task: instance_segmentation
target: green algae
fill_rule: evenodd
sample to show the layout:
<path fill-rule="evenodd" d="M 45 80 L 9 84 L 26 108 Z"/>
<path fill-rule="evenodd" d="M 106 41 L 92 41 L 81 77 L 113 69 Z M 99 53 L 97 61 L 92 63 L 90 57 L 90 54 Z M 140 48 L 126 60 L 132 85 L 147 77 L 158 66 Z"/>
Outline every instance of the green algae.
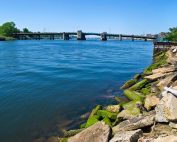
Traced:
<path fill-rule="evenodd" d="M 87 128 L 94 124 L 98 122 L 100 117 L 96 115 L 92 115 L 94 116 L 89 117 L 86 123 L 85 128 Z"/>
<path fill-rule="evenodd" d="M 106 116 L 103 120 L 105 123 L 106 124 L 110 126 L 111 128 L 112 126 L 112 124 L 109 118 L 107 117 Z"/>
<path fill-rule="evenodd" d="M 97 115 L 103 118 L 108 117 L 110 119 L 115 120 L 117 117 L 117 113 L 110 112 L 105 110 L 98 110 Z"/>
<path fill-rule="evenodd" d="M 136 85 L 136 80 L 130 80 L 126 82 L 120 89 L 126 89 L 134 85 L 135 83 Z"/>
<path fill-rule="evenodd" d="M 148 82 L 148 80 L 147 79 L 143 79 L 143 80 L 137 83 L 131 87 L 130 86 L 129 90 L 133 91 L 142 89 Z"/>
<path fill-rule="evenodd" d="M 97 105 L 92 111 L 89 117 L 91 117 L 95 115 L 96 115 L 98 110 L 102 109 L 102 106 L 101 105 Z"/>
<path fill-rule="evenodd" d="M 140 101 L 134 100 L 136 101 L 131 101 L 122 105 L 123 108 L 126 109 L 130 109 L 136 107 L 137 107 L 137 106 L 142 104 L 142 102 Z"/>
<path fill-rule="evenodd" d="M 79 133 L 85 129 L 83 127 L 82 129 L 78 129 L 66 131 L 64 131 L 64 137 L 70 137 L 75 135 Z"/>
<path fill-rule="evenodd" d="M 152 74 L 152 70 L 156 69 L 165 65 L 167 65 L 167 58 L 168 58 L 166 54 L 166 52 L 163 52 L 159 54 L 154 56 L 154 63 L 145 69 L 144 72 L 145 75 Z"/>
<path fill-rule="evenodd" d="M 124 95 L 130 100 L 132 101 L 135 100 L 142 101 L 144 98 L 144 96 L 136 92 L 132 91 L 128 89 L 124 91 Z"/>

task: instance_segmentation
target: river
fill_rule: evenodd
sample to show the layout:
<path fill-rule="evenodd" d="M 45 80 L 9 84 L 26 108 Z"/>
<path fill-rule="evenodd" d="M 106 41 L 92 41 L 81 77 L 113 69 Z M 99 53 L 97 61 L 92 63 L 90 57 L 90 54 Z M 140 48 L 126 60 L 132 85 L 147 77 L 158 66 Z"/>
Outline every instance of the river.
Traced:
<path fill-rule="evenodd" d="M 80 115 L 88 112 L 97 104 L 105 105 L 113 102 L 112 95 L 121 95 L 122 92 L 119 89 L 123 82 L 131 78 L 134 74 L 142 72 L 144 68 L 152 63 L 152 57 L 153 45 L 151 42 L 137 41 L 120 41 L 112 40 L 104 42 L 96 40 L 80 41 L 76 41 L 72 40 L 68 41 L 56 40 L 52 41 L 48 40 L 35 41 L 31 40 L 27 41 L 16 41 L 0 42 L 0 124 L 0 142 L 32 142 L 34 138 L 58 134 L 60 135 L 63 129 L 73 128 L 78 127 L 81 122 Z"/>

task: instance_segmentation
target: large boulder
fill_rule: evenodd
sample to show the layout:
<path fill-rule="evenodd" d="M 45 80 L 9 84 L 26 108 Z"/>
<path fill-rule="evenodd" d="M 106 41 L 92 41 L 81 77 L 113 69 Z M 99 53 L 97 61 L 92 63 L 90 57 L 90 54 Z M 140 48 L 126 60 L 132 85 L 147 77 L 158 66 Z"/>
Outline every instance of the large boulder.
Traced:
<path fill-rule="evenodd" d="M 137 142 L 140 137 L 142 137 L 143 133 L 141 129 L 137 129 L 139 130 L 131 131 L 122 131 L 115 134 L 114 137 L 108 142 Z"/>
<path fill-rule="evenodd" d="M 173 94 L 164 92 L 163 94 L 163 98 L 161 99 L 159 103 L 156 107 L 155 109 L 156 113 L 156 117 L 155 118 L 157 122 L 161 122 L 176 121 L 177 119 L 177 96 L 176 98 Z"/>
<path fill-rule="evenodd" d="M 111 132 L 111 131 L 110 127 L 103 122 L 97 122 L 97 123 L 84 130 L 76 135 L 68 139 L 68 142 L 108 142 Z"/>
<path fill-rule="evenodd" d="M 146 97 L 144 102 L 144 106 L 147 110 L 151 110 L 151 108 L 156 106 L 159 102 L 160 101 L 158 97 L 149 95 L 147 96 Z"/>
<path fill-rule="evenodd" d="M 146 115 L 132 118 L 133 119 L 126 120 L 118 124 L 117 126 L 113 127 L 113 132 L 114 134 L 120 131 L 129 131 L 138 129 L 143 128 L 147 126 L 150 126 L 154 124 L 155 116 L 155 111 L 152 111 L 147 114 Z"/>

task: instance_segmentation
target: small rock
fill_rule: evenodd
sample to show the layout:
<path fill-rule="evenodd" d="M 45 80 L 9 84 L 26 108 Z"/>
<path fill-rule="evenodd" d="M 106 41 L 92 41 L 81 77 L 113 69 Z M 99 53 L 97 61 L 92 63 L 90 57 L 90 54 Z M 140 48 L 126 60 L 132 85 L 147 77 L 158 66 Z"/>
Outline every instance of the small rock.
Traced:
<path fill-rule="evenodd" d="M 118 113 L 120 110 L 120 105 L 110 105 L 106 107 L 106 110 L 112 112 Z"/>
<path fill-rule="evenodd" d="M 160 137 L 154 140 L 154 142 L 177 142 L 177 136 L 171 135 L 170 136 L 162 137 Z"/>
<path fill-rule="evenodd" d="M 108 142 L 110 134 L 111 134 L 111 130 L 110 127 L 103 122 L 97 122 L 97 123 L 93 125 L 79 133 L 74 136 L 69 138 L 68 141 L 69 142 Z"/>
<path fill-rule="evenodd" d="M 159 102 L 160 101 L 159 98 L 155 97 L 157 96 L 153 96 L 147 95 L 149 96 L 146 96 L 144 104 L 144 107 L 148 110 L 152 109 L 151 108 L 156 106 Z"/>
<path fill-rule="evenodd" d="M 170 93 L 164 93 L 163 91 L 163 97 L 160 101 L 158 105 L 157 105 L 155 109 L 156 113 L 156 117 L 155 118 L 157 122 L 161 122 L 176 121 L 177 119 L 177 98 L 173 95 Z"/>
<path fill-rule="evenodd" d="M 169 125 L 172 129 L 173 128 L 177 129 L 177 123 L 170 122 Z"/>
<path fill-rule="evenodd" d="M 139 130 L 131 131 L 122 131 L 115 134 L 115 136 L 108 142 L 137 142 L 140 137 L 142 137 L 143 133 L 141 129 L 137 129 Z"/>
<path fill-rule="evenodd" d="M 112 128 L 113 130 L 113 132 L 114 134 L 120 131 L 129 131 L 139 129 L 144 127 L 153 125 L 154 123 L 155 115 L 155 111 L 152 111 L 150 112 L 146 115 L 137 117 L 127 120 L 124 121 L 120 123 L 116 126 Z"/>

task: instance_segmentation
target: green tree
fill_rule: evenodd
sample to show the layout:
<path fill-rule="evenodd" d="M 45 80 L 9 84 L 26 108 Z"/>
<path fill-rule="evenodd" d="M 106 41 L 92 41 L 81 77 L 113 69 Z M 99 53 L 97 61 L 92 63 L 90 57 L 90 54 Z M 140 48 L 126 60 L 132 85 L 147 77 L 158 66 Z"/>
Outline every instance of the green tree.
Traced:
<path fill-rule="evenodd" d="M 0 35 L 12 37 L 14 33 L 16 33 L 20 32 L 20 30 L 16 28 L 16 26 L 14 22 L 8 22 L 4 23 L 1 27 L 0 25 Z"/>
<path fill-rule="evenodd" d="M 167 34 L 166 39 L 169 41 L 177 42 L 177 27 L 173 27 L 175 28 L 170 28 L 169 31 L 171 31 Z"/>
<path fill-rule="evenodd" d="M 29 33 L 31 32 L 27 29 L 29 28 L 24 28 L 23 31 L 25 33 Z"/>

